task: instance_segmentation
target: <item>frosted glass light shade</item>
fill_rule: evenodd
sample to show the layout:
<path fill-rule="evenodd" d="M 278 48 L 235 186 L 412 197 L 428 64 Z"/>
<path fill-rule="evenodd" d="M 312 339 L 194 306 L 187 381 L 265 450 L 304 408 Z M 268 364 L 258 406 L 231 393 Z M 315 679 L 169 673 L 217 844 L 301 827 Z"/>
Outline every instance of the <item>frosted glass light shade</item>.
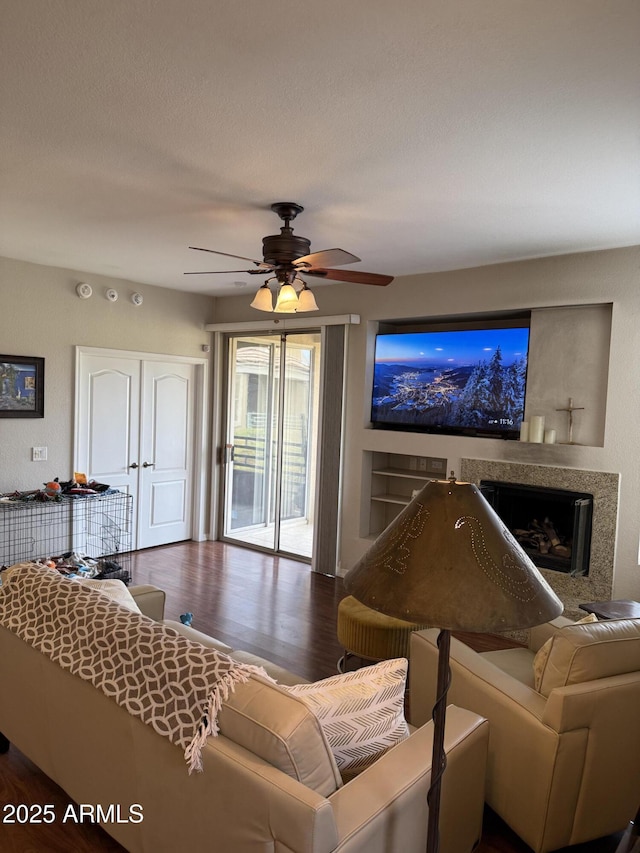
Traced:
<path fill-rule="evenodd" d="M 252 307 L 258 310 L 269 312 L 273 312 L 273 300 L 271 290 L 265 282 L 258 290 L 251 304 Z"/>
<path fill-rule="evenodd" d="M 298 296 L 298 312 L 307 312 L 319 310 L 313 293 L 305 284 Z"/>
<path fill-rule="evenodd" d="M 277 313 L 295 313 L 298 308 L 298 297 L 294 288 L 291 284 L 283 284 L 279 291 L 274 311 Z"/>

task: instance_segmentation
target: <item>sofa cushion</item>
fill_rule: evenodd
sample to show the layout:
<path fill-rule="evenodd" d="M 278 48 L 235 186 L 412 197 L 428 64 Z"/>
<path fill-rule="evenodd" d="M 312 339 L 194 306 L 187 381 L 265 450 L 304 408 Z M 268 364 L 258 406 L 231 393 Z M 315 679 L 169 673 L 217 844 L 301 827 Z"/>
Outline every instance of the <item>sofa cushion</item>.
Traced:
<path fill-rule="evenodd" d="M 504 649 L 479 653 L 481 657 L 496 666 L 503 672 L 530 688 L 534 689 L 534 679 L 533 664 L 534 654 L 529 648 L 508 648 Z"/>
<path fill-rule="evenodd" d="M 533 663 L 533 670 L 534 686 L 536 691 L 540 692 L 540 687 L 543 675 L 551 648 L 553 640 L 553 635 L 541 646 L 535 655 Z M 597 622 L 597 615 L 590 613 L 573 624 L 587 624 Z"/>
<path fill-rule="evenodd" d="M 551 649 L 543 671 L 539 692 L 546 697 L 556 688 L 626 673 L 640 671 L 640 620 L 624 620 L 601 621 L 590 624 L 574 624 L 561 629 L 552 639 Z"/>
<path fill-rule="evenodd" d="M 267 678 L 254 675 L 244 684 L 238 685 L 235 690 L 222 705 L 218 719 L 221 734 L 250 751 L 288 775 L 325 797 L 329 796 L 341 786 L 342 781 L 331 750 L 318 720 L 303 701 Z"/>
<path fill-rule="evenodd" d="M 263 658 L 248 652 L 235 650 L 230 646 L 195 629 L 182 623 L 172 620 L 164 620 L 163 624 L 171 627 L 179 633 L 191 640 L 223 652 L 237 662 L 263 668 L 269 677 L 281 684 L 297 684 L 307 682 L 305 679 Z"/>
<path fill-rule="evenodd" d="M 404 699 L 408 661 L 404 658 L 397 658 L 361 668 L 356 671 L 333 676 L 311 684 L 302 684 L 286 688 L 292 693 L 302 699 L 317 716 L 331 746 L 337 765 L 344 780 L 352 777 L 366 768 L 391 747 L 408 737 L 409 731 L 404 715 Z"/>
<path fill-rule="evenodd" d="M 261 667 L 265 670 L 268 676 L 272 678 L 281 686 L 292 685 L 296 685 L 302 683 L 308 683 L 307 680 L 268 660 L 252 653 L 241 650 L 233 650 L 228 654 L 232 659 L 240 663 Z"/>
<path fill-rule="evenodd" d="M 138 605 L 123 581 L 117 579 L 107 580 L 89 579 L 79 578 L 73 580 L 76 582 L 93 589 L 105 595 L 117 603 L 137 613 L 142 613 Z"/>
<path fill-rule="evenodd" d="M 226 737 L 257 755 L 286 774 L 308 786 L 323 796 L 329 796 L 343 783 L 329 746 L 318 721 L 304 704 L 269 679 L 279 677 L 296 684 L 300 679 L 260 658 L 243 652 L 237 652 L 220 641 L 181 623 L 171 620 L 164 620 L 164 624 L 192 641 L 224 652 L 237 662 L 263 667 L 270 678 L 252 676 L 247 683 L 236 686 L 235 690 L 223 704 L 218 717 L 220 732 Z"/>
<path fill-rule="evenodd" d="M 178 621 L 165 619 L 162 624 L 174 630 L 191 641 L 198 643 L 208 648 L 212 648 L 222 652 L 230 656 L 233 650 L 232 647 L 223 642 Z"/>

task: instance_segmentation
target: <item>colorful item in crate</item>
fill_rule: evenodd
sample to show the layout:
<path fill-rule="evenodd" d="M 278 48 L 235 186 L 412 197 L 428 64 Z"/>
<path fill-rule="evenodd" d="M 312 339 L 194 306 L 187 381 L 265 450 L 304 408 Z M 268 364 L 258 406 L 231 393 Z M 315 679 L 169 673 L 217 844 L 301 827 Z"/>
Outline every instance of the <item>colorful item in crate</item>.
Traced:
<path fill-rule="evenodd" d="M 55 479 L 49 482 L 44 483 L 45 489 L 46 494 L 52 497 L 58 496 L 61 494 L 62 488 L 58 478 L 56 477 Z"/>

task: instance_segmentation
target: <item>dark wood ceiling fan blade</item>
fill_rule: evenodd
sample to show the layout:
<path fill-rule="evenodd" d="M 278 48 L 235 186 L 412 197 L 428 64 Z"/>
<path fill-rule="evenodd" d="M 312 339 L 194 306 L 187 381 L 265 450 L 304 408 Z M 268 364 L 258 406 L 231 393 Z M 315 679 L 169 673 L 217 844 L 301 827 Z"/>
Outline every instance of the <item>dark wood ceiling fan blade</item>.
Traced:
<path fill-rule="evenodd" d="M 260 269 L 236 270 L 227 270 L 205 271 L 198 271 L 184 272 L 185 275 L 198 275 L 221 274 L 237 273 L 253 275 L 265 275 L 273 271 L 273 268 L 269 266 L 268 268 Z"/>
<path fill-rule="evenodd" d="M 238 259 L 245 260 L 254 264 L 257 266 L 273 268 L 272 265 L 266 264 L 262 261 L 232 254 L 204 248 L 192 246 L 189 246 L 189 249 L 211 253 L 219 255 Z"/>
<path fill-rule="evenodd" d="M 314 269 L 301 272 L 304 275 L 309 275 L 332 280 L 370 285 L 385 286 L 389 284 L 393 281 L 394 277 L 389 275 L 377 274 L 361 271 L 347 271 L 331 269 L 319 269 Z"/>
<path fill-rule="evenodd" d="M 331 266 L 339 266 L 359 262 L 361 259 L 350 253 L 338 248 L 315 252 L 299 258 L 294 261 L 294 266 L 307 265 L 311 267 L 320 267 L 325 268 Z"/>

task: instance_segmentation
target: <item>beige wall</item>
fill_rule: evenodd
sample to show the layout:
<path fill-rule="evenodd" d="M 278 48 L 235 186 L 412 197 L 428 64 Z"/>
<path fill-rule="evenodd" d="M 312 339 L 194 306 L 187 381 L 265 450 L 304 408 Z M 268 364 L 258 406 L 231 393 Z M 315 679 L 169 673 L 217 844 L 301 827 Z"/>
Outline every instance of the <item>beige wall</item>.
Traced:
<path fill-rule="evenodd" d="M 360 313 L 363 323 L 350 329 L 340 567 L 342 573 L 363 553 L 369 543 L 363 536 L 367 510 L 364 454 L 372 449 L 448 458 L 448 467 L 459 471 L 461 456 L 620 472 L 621 478 L 614 596 L 640 599 L 638 558 L 640 523 L 640 402 L 636 375 L 640 341 L 640 246 L 399 279 L 385 289 L 337 283 L 315 288 L 321 314 Z M 371 345 L 378 320 L 551 307 L 601 305 L 612 302 L 610 359 L 607 372 L 597 358 L 586 367 L 601 375 L 593 387 L 575 367 L 586 362 L 589 352 L 606 350 L 608 331 L 595 316 L 607 313 L 609 309 L 591 309 L 584 314 L 556 311 L 536 313 L 544 343 L 536 357 L 537 377 L 528 389 L 536 407 L 549 414 L 572 393 L 576 405 L 583 405 L 582 396 L 593 395 L 581 426 L 576 427 L 576 440 L 583 440 L 579 430 L 590 424 L 585 439 L 604 446 L 539 446 L 494 440 L 393 433 L 368 429 Z M 73 347 L 80 344 L 201 357 L 201 344 L 209 342 L 203 323 L 265 320 L 267 316 L 248 307 L 252 294 L 218 300 L 15 261 L 0 259 L 0 352 L 46 357 L 46 416 L 41 420 L 0 419 L 0 491 L 38 487 L 43 480 L 72 472 L 74 365 Z M 79 300 L 74 285 L 84 279 L 95 288 L 91 300 Z M 30 462 L 31 446 L 48 445 L 48 463 Z M 107 303 L 102 291 L 113 286 L 121 293 L 117 303 Z M 142 307 L 136 309 L 128 299 L 135 289 L 146 298 Z"/>
<path fill-rule="evenodd" d="M 75 345 L 82 345 L 203 358 L 201 344 L 210 343 L 211 335 L 203 331 L 203 323 L 211 317 L 213 302 L 211 298 L 140 285 L 125 281 L 0 258 L 0 354 L 39 356 L 45 357 L 45 417 L 41 419 L 0 418 L 0 492 L 34 489 L 56 476 L 65 479 L 73 474 L 73 448 Z M 94 290 L 91 299 L 80 299 L 74 290 L 79 281 L 89 282 Z M 31 462 L 32 446 L 48 446 L 48 461 Z M 115 288 L 119 294 L 118 302 L 111 303 L 103 296 L 106 288 Z M 129 297 L 136 290 L 144 296 L 143 305 L 135 307 Z"/>
<path fill-rule="evenodd" d="M 640 571 L 638 564 L 640 517 L 640 399 L 636 375 L 640 344 L 640 246 L 622 249 L 549 258 L 398 279 L 385 289 L 338 283 L 314 288 L 321 314 L 360 313 L 363 322 L 350 330 L 347 387 L 346 433 L 340 571 L 345 572 L 366 549 L 367 479 L 364 453 L 375 450 L 448 458 L 448 468 L 460 471 L 460 457 L 495 459 L 621 473 L 614 596 L 640 599 Z M 589 442 L 583 446 L 541 446 L 495 440 L 385 432 L 368 428 L 373 334 L 379 320 L 415 317 L 429 317 L 551 307 L 555 310 L 536 312 L 527 406 L 531 414 L 546 414 L 561 431 L 562 419 L 554 410 L 573 396 L 575 405 L 587 405 L 582 421 L 576 414 L 575 440 Z M 268 316 L 248 308 L 251 294 L 217 301 L 215 322 L 227 322 L 264 319 Z M 565 311 L 563 306 L 600 306 L 583 312 Z M 609 325 L 611 337 L 608 365 Z"/>

